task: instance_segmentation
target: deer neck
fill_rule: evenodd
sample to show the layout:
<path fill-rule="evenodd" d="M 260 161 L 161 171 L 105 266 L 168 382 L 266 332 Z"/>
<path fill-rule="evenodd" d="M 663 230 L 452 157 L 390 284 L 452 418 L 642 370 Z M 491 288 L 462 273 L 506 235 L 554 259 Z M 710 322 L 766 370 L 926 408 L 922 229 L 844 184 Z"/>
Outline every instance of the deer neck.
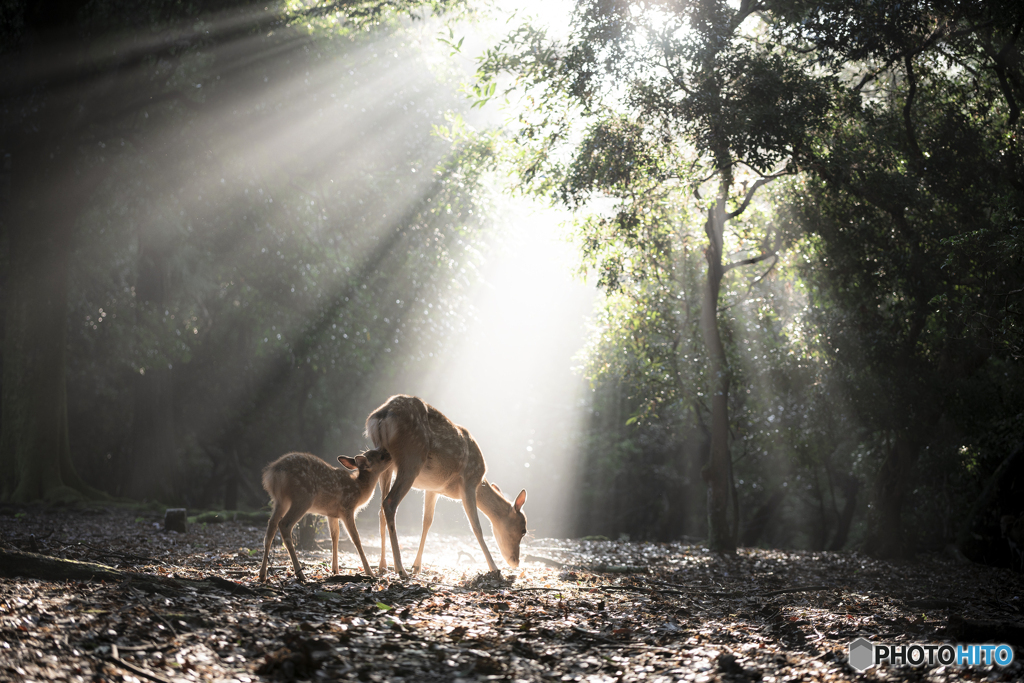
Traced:
<path fill-rule="evenodd" d="M 358 501 L 360 505 L 366 502 L 372 494 L 378 479 L 377 474 L 372 474 L 366 470 L 360 470 L 357 476 L 353 478 L 358 492 Z"/>
<path fill-rule="evenodd" d="M 477 506 L 479 510 L 483 512 L 494 525 L 496 521 L 505 517 L 511 508 L 511 504 L 500 494 L 494 490 L 485 478 L 481 483 L 477 490 Z"/>

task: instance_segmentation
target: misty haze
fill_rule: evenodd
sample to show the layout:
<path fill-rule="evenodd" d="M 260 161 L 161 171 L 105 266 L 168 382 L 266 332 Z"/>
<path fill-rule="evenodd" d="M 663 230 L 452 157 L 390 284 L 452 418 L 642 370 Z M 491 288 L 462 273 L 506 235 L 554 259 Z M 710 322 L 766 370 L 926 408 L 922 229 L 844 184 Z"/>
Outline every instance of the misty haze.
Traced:
<path fill-rule="evenodd" d="M 1016 2 L 569 2 L 221 0 L 211 3 L 11 0 L 0 9 L 0 199 L 0 382 L 0 652 L 0 680 L 435 680 L 738 681 L 852 678 L 1019 680 L 1020 662 L 921 663 L 869 660 L 889 646 L 935 643 L 1024 646 L 1024 456 L 1024 61 L 1020 55 L 1024 9 Z"/>

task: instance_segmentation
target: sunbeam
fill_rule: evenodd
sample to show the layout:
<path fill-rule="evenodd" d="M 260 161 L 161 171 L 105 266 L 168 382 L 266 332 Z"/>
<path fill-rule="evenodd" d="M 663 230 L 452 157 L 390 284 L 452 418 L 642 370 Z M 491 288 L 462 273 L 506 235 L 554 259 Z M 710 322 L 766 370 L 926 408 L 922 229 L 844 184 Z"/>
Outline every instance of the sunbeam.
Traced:
<path fill-rule="evenodd" d="M 3 0 L 0 6 L 0 646 L 0 680 L 603 680 L 853 680 L 875 667 L 884 679 L 1019 681 L 1017 576 L 1024 566 L 1024 233 L 1023 4 L 1018 0 L 956 3 L 553 0 L 61 0 Z"/>
<path fill-rule="evenodd" d="M 530 530 L 545 537 L 567 534 L 576 484 L 577 450 L 582 417 L 580 409 L 585 386 L 583 378 L 572 370 L 573 356 L 583 344 L 587 318 L 593 306 L 594 290 L 571 276 L 574 259 L 569 243 L 562 238 L 560 227 L 565 217 L 560 213 L 519 203 L 507 207 L 504 239 L 484 265 L 484 282 L 471 300 L 476 314 L 468 322 L 466 330 L 451 341 L 426 376 L 408 391 L 432 397 L 431 402 L 452 419 L 471 430 L 488 462 L 488 479 L 512 494 L 524 487 L 529 491 Z M 439 508 L 438 523 L 452 531 L 462 531 L 466 525 L 460 509 L 453 505 Z M 397 382 L 386 383 L 386 392 L 402 390 Z M 404 518 L 411 525 L 417 524 L 417 516 L 407 512 Z"/>
<path fill-rule="evenodd" d="M 324 457 L 360 449 L 365 414 L 393 393 L 417 393 L 478 435 L 495 483 L 530 489 L 531 530 L 545 535 L 564 533 L 572 504 L 582 379 L 571 370 L 593 299 L 588 285 L 572 279 L 572 248 L 559 237 L 563 216 L 507 196 L 501 180 L 458 161 L 459 144 L 432 132 L 451 113 L 471 115 L 460 84 L 471 77 L 471 53 L 448 54 L 437 19 L 390 20 L 387 28 L 367 32 L 303 27 L 302 13 L 241 12 L 167 28 L 140 39 L 131 28 L 64 63 L 54 55 L 12 83 L 26 91 L 34 81 L 50 79 L 51 124 L 63 136 L 78 135 L 76 153 L 61 162 L 61 172 L 90 174 L 92 184 L 79 216 L 71 259 L 69 391 L 73 450 L 88 481 L 122 494 L 180 499 L 195 505 L 265 503 L 254 472 L 284 451 L 307 450 Z M 89 382 L 97 367 L 114 368 L 126 378 L 100 392 Z M 460 510 L 441 509 L 438 528 L 467 532 Z M 469 117 L 482 127 L 500 121 L 507 113 L 491 107 Z M 75 102 L 87 103 L 88 118 L 61 129 Z M 418 524 L 415 506 L 404 506 L 403 525 Z M 110 416 L 102 428 L 93 415 L 97 408 Z"/>

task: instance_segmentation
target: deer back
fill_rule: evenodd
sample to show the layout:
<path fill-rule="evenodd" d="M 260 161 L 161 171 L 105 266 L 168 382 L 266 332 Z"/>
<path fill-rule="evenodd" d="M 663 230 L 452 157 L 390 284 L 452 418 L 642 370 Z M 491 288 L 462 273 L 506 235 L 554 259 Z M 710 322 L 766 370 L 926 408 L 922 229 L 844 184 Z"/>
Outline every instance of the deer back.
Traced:
<path fill-rule="evenodd" d="M 453 498 L 460 498 L 455 482 L 462 477 L 477 479 L 484 475 L 486 468 L 483 457 L 468 430 L 454 423 L 438 410 L 417 397 L 397 395 L 392 397 L 366 419 L 366 436 L 372 440 L 376 448 L 383 448 L 391 453 L 399 468 L 404 460 L 414 458 L 421 459 L 423 468 L 414 485 L 417 488 L 441 492 Z"/>
<path fill-rule="evenodd" d="M 263 486 L 276 502 L 285 501 L 308 505 L 311 512 L 336 517 L 345 509 L 354 509 L 368 501 L 372 493 L 377 474 L 364 469 L 357 474 L 347 469 L 332 467 L 321 459 L 309 453 L 292 452 L 282 456 L 266 467 L 263 474 Z"/>
<path fill-rule="evenodd" d="M 419 398 L 405 395 L 397 395 L 391 397 L 387 402 L 368 416 L 365 427 L 365 433 L 377 449 L 384 449 L 393 454 L 416 453 L 425 453 L 430 450 L 431 434 L 427 423 L 428 405 Z"/>

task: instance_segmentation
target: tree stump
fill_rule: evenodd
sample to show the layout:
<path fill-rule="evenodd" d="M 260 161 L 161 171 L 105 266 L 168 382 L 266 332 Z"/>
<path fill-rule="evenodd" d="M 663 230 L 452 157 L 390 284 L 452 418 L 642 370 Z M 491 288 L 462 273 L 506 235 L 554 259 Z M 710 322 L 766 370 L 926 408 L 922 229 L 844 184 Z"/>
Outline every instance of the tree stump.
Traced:
<path fill-rule="evenodd" d="M 175 531 L 181 533 L 186 533 L 188 524 L 187 519 L 187 510 L 184 508 L 170 508 L 165 511 L 164 528 L 167 531 Z"/>

